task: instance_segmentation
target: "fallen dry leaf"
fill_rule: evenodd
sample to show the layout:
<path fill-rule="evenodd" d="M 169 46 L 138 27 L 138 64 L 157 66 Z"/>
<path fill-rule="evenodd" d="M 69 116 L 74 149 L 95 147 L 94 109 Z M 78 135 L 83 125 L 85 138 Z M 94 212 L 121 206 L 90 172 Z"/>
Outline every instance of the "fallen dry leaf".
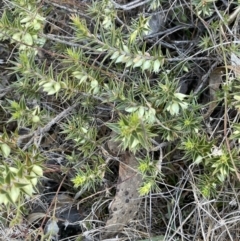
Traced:
<path fill-rule="evenodd" d="M 120 232 L 121 232 L 123 228 L 129 221 L 133 219 L 136 213 L 138 212 L 141 201 L 141 199 L 139 196 L 138 190 L 142 182 L 142 175 L 137 172 L 138 163 L 134 155 L 129 152 L 125 152 L 120 158 L 122 162 L 120 163 L 119 172 L 118 182 L 115 196 L 110 206 L 110 216 L 106 224 L 104 231 L 103 238 L 106 238 L 115 235 Z"/>

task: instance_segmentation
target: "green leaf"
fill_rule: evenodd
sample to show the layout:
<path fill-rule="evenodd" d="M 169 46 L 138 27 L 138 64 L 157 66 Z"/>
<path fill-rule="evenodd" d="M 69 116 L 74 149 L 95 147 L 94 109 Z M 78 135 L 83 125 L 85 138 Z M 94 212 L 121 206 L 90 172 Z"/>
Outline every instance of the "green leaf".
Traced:
<path fill-rule="evenodd" d="M 82 73 L 78 71 L 74 71 L 72 74 L 74 77 L 80 80 L 83 76 L 83 73 Z"/>
<path fill-rule="evenodd" d="M 160 71 L 160 66 L 161 64 L 159 60 L 158 59 L 154 61 L 153 70 L 156 74 L 157 73 Z"/>
<path fill-rule="evenodd" d="M 124 61 L 123 60 L 125 56 L 126 55 L 121 55 L 116 59 L 115 63 L 119 63 Z"/>
<path fill-rule="evenodd" d="M 23 37 L 23 42 L 27 44 L 28 45 L 32 46 L 33 44 L 33 39 L 31 35 L 32 34 L 26 33 L 25 33 Z"/>
<path fill-rule="evenodd" d="M 28 183 L 20 182 L 15 182 L 14 185 L 16 188 L 20 188 L 20 189 L 26 186 L 26 185 L 30 185 Z"/>
<path fill-rule="evenodd" d="M 238 101 L 240 101 L 240 96 L 238 95 L 234 95 L 234 97 L 233 98 Z"/>
<path fill-rule="evenodd" d="M 121 134 L 121 131 L 118 124 L 114 123 L 106 123 L 106 127 L 107 125 L 110 129 L 119 134 L 120 132 Z"/>
<path fill-rule="evenodd" d="M 50 81 L 52 82 L 48 82 L 43 85 L 43 86 L 45 89 L 52 88 L 53 84 L 54 86 L 54 81 Z"/>
<path fill-rule="evenodd" d="M 92 82 L 91 80 L 91 88 L 95 88 L 98 87 L 98 81 L 97 80 L 93 80 Z"/>
<path fill-rule="evenodd" d="M 0 204 L 2 204 L 6 205 L 10 202 L 9 201 L 7 197 L 6 194 L 0 194 Z"/>
<path fill-rule="evenodd" d="M 9 185 L 11 184 L 11 183 L 12 177 L 11 179 L 12 176 L 10 172 L 8 172 L 5 178 L 5 183 Z"/>
<path fill-rule="evenodd" d="M 18 42 L 22 41 L 21 40 L 21 38 L 22 34 L 20 33 L 15 33 L 14 35 L 13 33 L 12 39 Z"/>
<path fill-rule="evenodd" d="M 142 65 L 144 61 L 144 59 L 140 59 L 135 62 L 134 60 L 135 64 L 134 63 L 133 68 L 139 67 L 142 66 Z"/>
<path fill-rule="evenodd" d="M 142 70 L 146 70 L 151 68 L 151 63 L 152 61 L 151 60 L 147 60 L 147 62 L 146 60 L 142 66 Z"/>
<path fill-rule="evenodd" d="M 114 53 L 111 57 L 110 59 L 114 59 L 113 60 L 118 58 L 120 53 L 118 51 L 114 52 Z"/>
<path fill-rule="evenodd" d="M 21 19 L 20 23 L 25 23 L 29 22 L 32 18 L 30 15 L 26 17 L 22 19 Z"/>
<path fill-rule="evenodd" d="M 199 155 L 200 156 L 196 156 L 198 157 L 194 160 L 194 163 L 199 164 L 202 162 L 203 157 Z"/>
<path fill-rule="evenodd" d="M 12 186 L 12 187 L 9 193 L 8 193 L 10 197 L 14 204 L 16 202 L 20 194 L 20 189 L 15 186 Z"/>
<path fill-rule="evenodd" d="M 183 66 L 183 70 L 188 73 L 189 71 L 188 67 L 187 66 Z"/>
<path fill-rule="evenodd" d="M 171 103 L 170 103 L 166 109 L 170 112 L 171 115 L 177 115 L 179 112 L 179 104 L 175 102 Z"/>
<path fill-rule="evenodd" d="M 61 88 L 61 84 L 57 82 L 53 85 L 53 86 L 56 92 L 60 92 L 59 91 Z"/>
<path fill-rule="evenodd" d="M 32 122 L 37 123 L 41 120 L 40 119 L 39 116 L 35 115 L 32 117 Z"/>
<path fill-rule="evenodd" d="M 139 108 L 137 107 L 128 107 L 124 109 L 126 110 L 125 111 L 130 113 L 135 111 Z"/>
<path fill-rule="evenodd" d="M 126 63 L 125 67 L 127 68 L 128 67 L 132 65 L 133 64 L 133 60 L 131 59 L 129 59 Z"/>
<path fill-rule="evenodd" d="M 138 139 L 134 139 L 130 147 L 130 148 L 134 150 L 134 149 L 139 143 Z"/>
<path fill-rule="evenodd" d="M 35 178 L 31 178 L 30 181 L 33 187 L 34 186 L 35 187 L 36 186 L 38 182 L 38 178 L 36 176 Z M 32 176 L 35 174 L 32 172 L 29 174 Z"/>
<path fill-rule="evenodd" d="M 37 165 L 34 165 L 32 168 L 32 172 L 33 172 L 38 176 L 42 177 L 43 175 L 43 171 L 41 167 Z"/>
<path fill-rule="evenodd" d="M 129 55 L 130 53 L 130 51 L 127 45 L 123 45 L 123 48 L 124 52 L 128 53 Z"/>
<path fill-rule="evenodd" d="M 175 93 L 174 96 L 178 98 L 178 99 L 182 101 L 186 96 L 185 94 L 179 93 Z"/>
<path fill-rule="evenodd" d="M 145 112 L 145 108 L 142 106 L 140 106 L 138 112 L 139 117 L 142 118 Z"/>
<path fill-rule="evenodd" d="M 25 192 L 28 196 L 32 196 L 34 192 L 34 190 L 32 184 L 29 184 L 25 186 L 20 190 L 24 190 L 22 191 Z"/>
<path fill-rule="evenodd" d="M 40 30 L 42 25 L 41 24 L 41 23 L 35 20 L 34 19 L 33 26 L 35 30 Z"/>
<path fill-rule="evenodd" d="M 130 43 L 133 43 L 135 40 L 137 36 L 138 32 L 136 29 L 130 36 Z"/>
<path fill-rule="evenodd" d="M 81 84 L 87 81 L 88 77 L 88 75 L 82 75 L 82 78 L 81 76 L 79 84 Z"/>
<path fill-rule="evenodd" d="M 1 150 L 4 157 L 7 158 L 9 155 L 11 151 L 10 147 L 6 144 L 4 143 L 2 144 L 1 145 Z"/>

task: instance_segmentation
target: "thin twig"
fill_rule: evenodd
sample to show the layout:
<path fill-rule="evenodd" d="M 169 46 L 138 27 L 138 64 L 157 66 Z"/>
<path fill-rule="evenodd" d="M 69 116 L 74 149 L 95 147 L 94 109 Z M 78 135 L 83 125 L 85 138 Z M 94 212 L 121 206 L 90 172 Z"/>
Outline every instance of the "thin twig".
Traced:
<path fill-rule="evenodd" d="M 58 195 L 63 184 L 69 172 L 68 170 L 67 173 L 66 173 L 61 181 L 61 182 L 51 203 L 47 210 L 46 215 L 42 221 L 41 226 L 38 228 L 41 230 L 43 230 L 43 224 L 45 223 L 47 216 L 47 215 L 50 211 L 52 206 L 55 204 L 56 207 L 57 199 Z M 36 241 L 38 237 L 37 234 L 34 240 L 35 241 Z"/>
<path fill-rule="evenodd" d="M 164 31 L 160 31 L 156 33 L 148 35 L 147 35 L 143 38 L 146 39 L 156 37 L 163 35 L 166 35 L 162 37 L 164 38 L 167 35 L 171 34 L 177 31 L 182 29 L 186 29 L 190 27 L 194 27 L 194 26 L 190 24 L 188 25 L 180 26 L 176 26 L 172 28 L 168 29 Z"/>
<path fill-rule="evenodd" d="M 56 3 L 51 0 L 52 1 L 48 0 L 43 0 L 47 3 L 52 5 L 56 7 L 67 11 L 73 13 L 77 14 L 87 19 L 91 20 L 91 18 L 85 14 L 84 14 L 80 11 L 78 10 L 81 10 L 81 7 L 77 5 L 73 5 L 75 6 L 73 7 L 78 9 L 75 9 L 64 6 L 61 4 Z"/>
<path fill-rule="evenodd" d="M 218 62 L 215 62 L 215 63 L 211 65 L 211 67 L 206 74 L 202 76 L 201 81 L 198 87 L 195 89 L 194 94 L 198 94 L 201 90 L 206 82 L 212 71 L 218 64 Z"/>
<path fill-rule="evenodd" d="M 146 0 L 144 1 L 140 0 L 136 0 L 125 5 L 121 5 L 117 3 L 112 0 L 111 1 L 114 5 L 116 9 L 120 9 L 128 11 L 129 10 L 136 8 L 145 4 L 151 1 L 152 0 Z"/>
<path fill-rule="evenodd" d="M 18 145 L 22 143 L 26 138 L 31 138 L 28 142 L 23 148 L 23 150 L 26 150 L 31 144 L 33 142 L 34 136 L 37 136 L 42 135 L 50 130 L 51 127 L 58 122 L 63 118 L 67 116 L 67 114 L 73 110 L 79 103 L 77 101 L 76 103 L 64 110 L 54 118 L 42 128 L 39 129 L 30 134 L 22 136 L 18 139 Z"/>

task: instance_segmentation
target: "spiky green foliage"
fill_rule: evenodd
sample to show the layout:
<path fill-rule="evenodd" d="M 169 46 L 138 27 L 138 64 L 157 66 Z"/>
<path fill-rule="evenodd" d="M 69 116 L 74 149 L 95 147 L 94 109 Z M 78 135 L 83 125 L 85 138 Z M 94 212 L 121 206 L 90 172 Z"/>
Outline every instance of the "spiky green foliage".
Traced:
<path fill-rule="evenodd" d="M 211 17 L 216 5 L 216 1 L 192 0 L 189 9 L 174 4 L 170 22 L 175 26 L 171 36 L 174 39 L 175 27 L 181 27 L 181 32 L 176 36 L 183 35 L 186 39 L 173 43 L 171 38 L 162 40 L 159 32 L 159 42 L 146 38 L 151 31 L 149 23 L 150 17 L 141 13 L 126 22 L 119 18 L 119 6 L 110 0 L 94 1 L 86 12 L 89 18 L 84 18 L 77 14 L 70 15 L 67 25 L 69 29 L 63 31 L 68 36 L 46 34 L 49 13 L 51 9 L 47 4 L 42 8 L 39 1 L 31 0 L 15 0 L 9 2 L 9 7 L 5 6 L 0 22 L 0 40 L 9 42 L 13 54 L 9 58 L 7 70 L 14 77 L 14 81 L 9 81 L 9 87 L 12 91 L 0 103 L 3 116 L 7 116 L 0 138 L 1 162 L 0 168 L 3 175 L 0 179 L 0 202 L 9 207 L 17 203 L 20 207 L 27 195 L 31 197 L 36 190 L 37 180 L 42 174 L 43 156 L 48 157 L 55 154 L 63 155 L 68 162 L 60 165 L 60 171 L 71 176 L 70 180 L 74 187 L 71 191 L 83 194 L 86 190 L 93 193 L 106 186 L 105 178 L 110 172 L 108 168 L 109 160 L 120 160 L 108 152 L 107 143 L 113 131 L 113 141 L 118 142 L 121 153 L 130 151 L 136 156 L 139 163 L 137 171 L 142 175 L 143 181 L 139 191 L 140 196 L 160 192 L 161 183 L 169 181 L 166 186 L 176 185 L 183 174 L 188 173 L 205 199 L 215 197 L 229 178 L 236 178 L 239 166 L 239 152 L 237 148 L 240 137 L 239 117 L 227 119 L 228 107 L 239 111 L 239 73 L 228 61 L 233 53 L 239 57 L 239 46 L 234 43 L 230 46 L 232 39 L 225 43 L 222 34 L 228 27 L 228 13 L 217 13 L 223 15 L 220 19 L 207 22 L 202 18 Z M 223 59 L 216 66 L 224 65 L 220 72 L 224 81 L 214 97 L 225 106 L 223 118 L 210 129 L 212 119 L 207 120 L 201 115 L 205 110 L 202 104 L 205 94 L 203 90 L 207 82 L 203 75 L 213 66 L 206 67 L 209 63 L 201 65 L 206 53 L 207 62 L 210 58 Z M 168 1 L 153 1 L 146 1 L 145 7 L 152 10 L 165 5 Z M 22 127 L 27 128 L 30 138 L 22 144 L 19 132 Z M 44 146 L 43 139 L 48 135 L 52 137 L 52 132 L 56 131 L 58 135 Z M 196 38 L 192 30 L 199 21 L 208 27 L 207 31 L 199 24 Z M 194 19 L 194 24 L 185 26 L 190 19 L 182 10 L 189 11 Z M 192 83 L 186 91 L 181 89 L 185 78 Z M 9 123 L 17 125 L 14 130 L 5 130 Z M 194 44 L 192 56 L 186 56 L 193 43 Z M 202 85 L 203 94 L 195 90 Z M 218 133 L 214 132 L 218 125 L 222 128 Z M 188 191 L 193 182 L 188 182 Z M 72 107 L 71 112 L 63 112 Z M 50 144 L 58 143 L 57 147 Z M 206 86 L 210 89 L 215 86 Z"/>

